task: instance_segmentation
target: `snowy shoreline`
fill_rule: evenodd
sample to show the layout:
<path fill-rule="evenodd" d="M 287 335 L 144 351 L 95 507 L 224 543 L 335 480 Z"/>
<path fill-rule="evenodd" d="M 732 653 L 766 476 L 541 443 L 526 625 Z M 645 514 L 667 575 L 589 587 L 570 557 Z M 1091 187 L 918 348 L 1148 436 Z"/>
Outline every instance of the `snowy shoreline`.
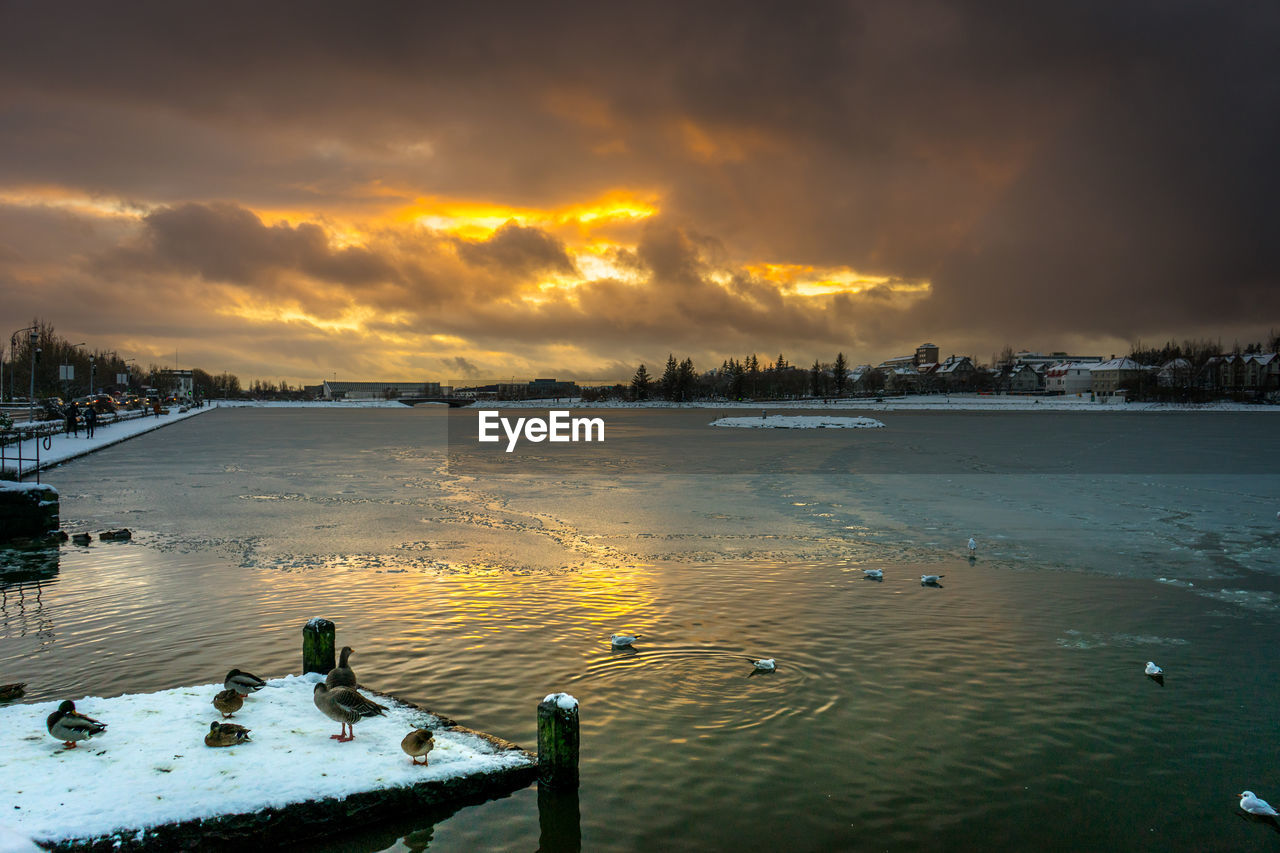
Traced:
<path fill-rule="evenodd" d="M 329 737 L 338 727 L 313 706 L 312 690 L 320 675 L 273 678 L 228 721 L 250 728 L 251 742 L 228 748 L 209 748 L 202 743 L 210 722 L 222 718 L 210 703 L 222 684 L 182 687 L 150 694 L 128 694 L 108 699 L 87 697 L 76 700 L 76 710 L 108 724 L 108 731 L 67 751 L 45 731 L 45 718 L 59 704 L 55 701 L 0 707 L 0 726 L 13 740 L 0 754 L 0 802 L 8 803 L 3 820 L 11 829 L 45 844 L 120 835 L 124 839 L 141 841 L 148 830 L 188 821 L 259 812 L 319 800 L 432 783 L 448 784 L 482 774 L 507 774 L 535 767 L 536 759 L 527 752 L 471 732 L 423 710 L 382 695 L 373 698 L 389 707 L 385 715 L 359 721 L 354 741 L 340 744 Z M 436 738 L 427 766 L 413 766 L 399 745 L 406 732 L 419 727 L 431 728 Z"/>
<path fill-rule="evenodd" d="M 862 417 L 798 416 L 776 415 L 771 417 L 753 417 L 721 418 L 712 422 L 709 426 L 718 427 L 758 429 L 865 429 L 884 428 L 884 424 L 878 420 Z"/>

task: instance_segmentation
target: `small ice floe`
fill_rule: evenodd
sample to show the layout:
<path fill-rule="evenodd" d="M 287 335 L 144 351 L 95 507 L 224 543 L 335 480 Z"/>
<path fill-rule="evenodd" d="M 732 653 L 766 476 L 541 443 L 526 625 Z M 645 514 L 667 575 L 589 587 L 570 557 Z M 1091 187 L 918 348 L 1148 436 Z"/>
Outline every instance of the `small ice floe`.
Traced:
<path fill-rule="evenodd" d="M 1247 790 L 1239 794 L 1240 800 L 1240 808 L 1248 814 L 1271 817 L 1278 817 L 1280 814 L 1268 803 L 1264 800 L 1258 797 L 1251 791 Z"/>
<path fill-rule="evenodd" d="M 614 634 L 610 636 L 612 648 L 629 648 L 636 640 L 640 638 L 640 635 L 618 634 Z"/>
<path fill-rule="evenodd" d="M 938 586 L 943 575 L 935 574 L 921 574 L 921 585 L 929 585 Z"/>
<path fill-rule="evenodd" d="M 776 669 L 776 659 L 761 659 L 752 661 L 756 672 L 774 672 Z"/>
<path fill-rule="evenodd" d="M 764 417 L 762 412 L 762 418 L 730 417 L 720 418 L 710 424 L 714 427 L 785 429 L 866 429 L 883 428 L 885 424 L 875 419 L 863 417 L 799 416 L 782 416 Z"/>
<path fill-rule="evenodd" d="M 1163 687 L 1164 682 L 1164 677 L 1162 668 L 1158 666 L 1152 661 L 1148 661 L 1144 670 L 1145 674 Z"/>
<path fill-rule="evenodd" d="M 883 580 L 883 570 L 879 569 L 863 569 L 864 578 L 874 580 Z"/>

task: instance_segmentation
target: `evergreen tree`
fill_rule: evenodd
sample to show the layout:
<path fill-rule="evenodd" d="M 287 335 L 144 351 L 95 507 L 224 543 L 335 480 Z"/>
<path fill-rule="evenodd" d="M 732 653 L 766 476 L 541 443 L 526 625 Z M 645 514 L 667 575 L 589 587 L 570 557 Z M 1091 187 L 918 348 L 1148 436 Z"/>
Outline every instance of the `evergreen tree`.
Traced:
<path fill-rule="evenodd" d="M 729 396 L 734 399 L 741 399 L 745 393 L 745 370 L 742 364 L 731 360 L 730 377 Z"/>
<path fill-rule="evenodd" d="M 823 396 L 823 377 L 821 364 L 816 358 L 810 372 L 811 386 L 811 393 L 813 397 Z"/>
<path fill-rule="evenodd" d="M 835 391 L 837 395 L 843 394 L 847 383 L 849 373 L 847 361 L 843 353 L 839 352 L 833 366 L 833 375 Z"/>
<path fill-rule="evenodd" d="M 788 369 L 789 366 L 786 361 L 782 353 L 779 353 L 776 363 L 776 371 L 782 371 Z"/>
<path fill-rule="evenodd" d="M 649 396 L 652 380 L 646 368 L 645 364 L 641 363 L 634 375 L 630 385 L 633 395 L 636 400 L 646 400 Z"/>
<path fill-rule="evenodd" d="M 677 394 L 679 399 L 683 401 L 691 398 L 695 389 L 696 379 L 696 373 L 691 358 L 687 358 L 678 366 L 677 383 Z"/>
<path fill-rule="evenodd" d="M 664 398 L 670 400 L 674 399 L 678 389 L 678 381 L 679 367 L 673 353 L 670 354 L 662 377 L 660 381 L 661 390 Z"/>

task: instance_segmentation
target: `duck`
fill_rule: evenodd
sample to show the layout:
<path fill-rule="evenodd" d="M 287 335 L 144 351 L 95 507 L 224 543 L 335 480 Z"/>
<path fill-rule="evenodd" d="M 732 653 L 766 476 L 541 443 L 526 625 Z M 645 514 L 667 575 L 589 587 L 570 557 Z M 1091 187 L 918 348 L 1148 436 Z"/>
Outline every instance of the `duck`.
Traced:
<path fill-rule="evenodd" d="M 234 713 L 242 708 L 244 700 L 234 687 L 218 692 L 213 699 L 212 703 L 217 710 L 223 714 L 224 719 L 231 717 Z"/>
<path fill-rule="evenodd" d="M 92 535 L 88 533 L 76 533 L 71 536 L 72 542 L 77 545 L 85 546 L 89 545 L 92 540 Z"/>
<path fill-rule="evenodd" d="M 249 736 L 250 730 L 242 726 L 234 724 L 226 724 L 215 721 L 210 724 L 210 729 L 204 738 L 205 745 L 209 747 L 228 747 L 251 741 Z"/>
<path fill-rule="evenodd" d="M 358 684 L 355 674 L 348 664 L 349 657 L 354 652 L 350 646 L 344 646 L 341 650 L 339 664 L 327 674 L 325 681 L 326 686 L 330 688 L 341 687 L 356 688 Z"/>
<path fill-rule="evenodd" d="M 235 691 L 242 696 L 248 696 L 251 692 L 255 692 L 265 686 L 265 681 L 250 673 L 244 672 L 237 669 L 231 669 L 224 680 L 224 688 Z"/>
<path fill-rule="evenodd" d="M 401 749 L 411 757 L 411 763 L 419 766 L 418 757 L 422 758 L 421 766 L 426 766 L 428 762 L 427 757 L 434 745 L 433 733 L 427 729 L 416 729 L 406 734 L 401 743 Z"/>
<path fill-rule="evenodd" d="M 1148 661 L 1145 666 L 1144 673 L 1149 676 L 1156 676 L 1164 674 L 1162 668 L 1158 666 L 1151 661 Z"/>
<path fill-rule="evenodd" d="M 1240 808 L 1249 814 L 1272 817 L 1280 817 L 1280 815 L 1269 803 L 1259 798 L 1251 791 L 1247 790 L 1239 794 L 1240 800 Z"/>
<path fill-rule="evenodd" d="M 101 541 L 123 541 L 130 540 L 132 535 L 128 528 L 122 528 L 117 530 L 110 530 L 102 532 L 99 537 Z"/>
<path fill-rule="evenodd" d="M 875 580 L 883 580 L 883 570 L 879 569 L 862 569 L 865 578 Z"/>
<path fill-rule="evenodd" d="M 25 683 L 14 683 L 8 684 L 0 685 L 0 702 L 6 702 L 14 700 L 21 697 L 25 691 Z"/>
<path fill-rule="evenodd" d="M 615 648 L 623 648 L 630 647 L 636 640 L 640 638 L 640 635 L 614 634 L 611 637 L 611 645 Z"/>
<path fill-rule="evenodd" d="M 921 585 L 934 585 L 938 584 L 943 575 L 933 574 L 921 574 Z"/>
<path fill-rule="evenodd" d="M 331 739 L 346 742 L 354 739 L 354 723 L 363 718 L 383 715 L 387 708 L 368 699 L 353 688 L 345 687 L 329 688 L 325 683 L 317 683 L 313 692 L 313 702 L 319 710 L 331 719 L 342 723 L 342 732 L 337 735 L 331 735 Z"/>
<path fill-rule="evenodd" d="M 776 670 L 776 659 L 761 659 L 759 660 L 754 660 L 753 663 L 756 671 L 767 672 L 772 672 Z"/>
<path fill-rule="evenodd" d="M 47 719 L 47 728 L 50 735 L 62 741 L 65 749 L 76 748 L 76 741 L 86 740 L 105 731 L 107 725 L 91 718 L 76 711 L 74 702 L 65 699 Z"/>

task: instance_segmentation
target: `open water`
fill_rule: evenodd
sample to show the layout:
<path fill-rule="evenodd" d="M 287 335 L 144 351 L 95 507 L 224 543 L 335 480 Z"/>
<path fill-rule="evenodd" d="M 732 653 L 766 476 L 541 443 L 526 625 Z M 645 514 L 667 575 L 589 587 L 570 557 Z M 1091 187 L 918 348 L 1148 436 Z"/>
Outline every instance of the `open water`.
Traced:
<path fill-rule="evenodd" d="M 301 624 L 317 614 L 334 620 L 362 682 L 533 748 L 537 700 L 562 689 L 582 703 L 582 785 L 577 797 L 542 798 L 535 786 L 503 799 L 354 832 L 311 850 L 1085 850 L 1275 850 L 1277 831 L 1237 815 L 1235 795 L 1246 788 L 1279 802 L 1277 643 L 1280 638 L 1280 444 L 1268 414 L 880 414 L 885 430 L 720 430 L 707 425 L 726 411 L 607 410 L 604 448 L 526 448 L 512 456 L 476 457 L 464 442 L 474 411 L 231 409 L 211 412 L 45 473 L 61 491 L 64 526 L 71 531 L 131 527 L 135 539 L 0 559 L 0 681 L 29 681 L 28 700 L 121 694 L 217 680 L 233 665 L 266 676 L 298 671 Z M 633 651 L 611 651 L 609 633 L 641 632 Z M 751 675 L 755 657 L 777 658 L 776 674 Z M 1141 673 L 1147 659 L 1165 667 L 1163 688 Z M 944 574 L 939 587 L 920 586 L 921 572 Z M 864 580 L 862 568 L 883 568 L 884 581 Z M 974 562 L 964 548 L 970 535 L 980 542 Z"/>

